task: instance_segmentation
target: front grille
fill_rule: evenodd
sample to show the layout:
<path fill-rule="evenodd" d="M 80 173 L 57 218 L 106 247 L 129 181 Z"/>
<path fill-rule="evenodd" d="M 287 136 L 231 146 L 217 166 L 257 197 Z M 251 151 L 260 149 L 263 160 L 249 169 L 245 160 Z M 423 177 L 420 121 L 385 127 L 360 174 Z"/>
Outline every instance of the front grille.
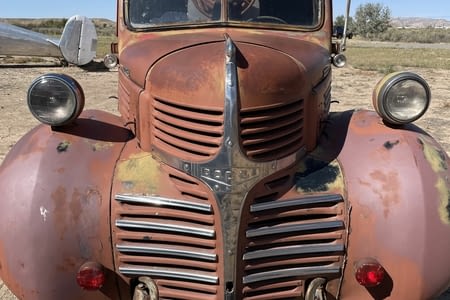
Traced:
<path fill-rule="evenodd" d="M 282 158 L 299 150 L 304 146 L 303 135 L 303 112 L 304 100 L 300 100 L 289 103 L 271 106 L 269 107 L 253 107 L 250 109 L 243 109 L 241 112 L 241 141 L 244 151 L 248 158 L 257 161 L 268 161 Z"/>
<path fill-rule="evenodd" d="M 297 299 L 304 291 L 305 281 L 312 278 L 321 277 L 329 279 L 340 278 L 345 250 L 345 224 L 344 201 L 340 195 L 322 195 L 283 200 L 275 200 L 259 202 L 256 200 L 250 207 L 251 218 L 247 222 L 245 253 L 242 254 L 243 260 L 243 299 Z"/>
<path fill-rule="evenodd" d="M 179 157 L 189 157 L 190 160 L 204 160 L 213 157 L 219 150 L 222 141 L 223 131 L 223 112 L 215 109 L 205 109 L 167 101 L 155 98 L 153 112 L 152 132 L 153 142 L 158 148 Z"/>
<path fill-rule="evenodd" d="M 185 179 L 172 176 L 172 180 L 180 182 L 179 186 L 186 187 L 180 192 L 186 198 L 182 200 L 151 196 L 124 195 L 118 194 L 115 198 L 119 205 L 117 217 L 115 221 L 115 234 L 118 270 L 121 274 L 132 279 L 141 276 L 150 276 L 158 285 L 161 299 L 216 299 L 220 284 L 218 264 L 220 259 L 220 255 L 217 250 L 217 236 L 215 228 L 213 207 L 205 195 L 194 182 L 190 182 Z"/>

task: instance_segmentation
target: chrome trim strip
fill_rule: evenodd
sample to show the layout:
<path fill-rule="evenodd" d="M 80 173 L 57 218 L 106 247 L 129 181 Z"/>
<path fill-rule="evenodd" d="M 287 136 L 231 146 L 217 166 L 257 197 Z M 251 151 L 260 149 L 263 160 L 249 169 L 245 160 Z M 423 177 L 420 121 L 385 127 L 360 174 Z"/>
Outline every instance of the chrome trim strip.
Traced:
<path fill-rule="evenodd" d="M 343 244 L 322 244 L 308 245 L 290 246 L 274 248 L 269 249 L 252 251 L 248 252 L 243 255 L 243 260 L 246 261 L 267 258 L 278 258 L 284 256 L 294 255 L 313 254 L 317 254 L 333 252 L 343 252 L 345 248 Z"/>
<path fill-rule="evenodd" d="M 124 203 L 143 204 L 157 206 L 166 206 L 172 208 L 179 208 L 197 211 L 212 213 L 212 206 L 209 204 L 204 204 L 175 199 L 168 198 L 155 196 L 145 196 L 127 195 L 119 194 L 114 197 L 118 201 Z"/>
<path fill-rule="evenodd" d="M 179 269 L 155 268 L 151 268 L 131 266 L 119 266 L 119 272 L 124 275 L 141 276 L 148 276 L 156 278 L 165 278 L 178 280 L 195 281 L 208 284 L 218 284 L 218 277 L 204 274 L 194 271 L 190 272 L 185 270 Z"/>
<path fill-rule="evenodd" d="M 235 282 L 236 248 L 238 231 L 237 227 L 240 222 L 242 204 L 246 198 L 248 193 L 257 182 L 293 164 L 307 151 L 303 148 L 297 152 L 278 160 L 267 162 L 255 162 L 248 159 L 242 152 L 240 148 L 239 137 L 239 87 L 237 57 L 238 49 L 230 36 L 225 33 L 225 71 L 224 124 L 223 143 L 219 152 L 212 160 L 203 162 L 194 162 L 180 159 L 155 148 L 153 153 L 157 159 L 200 180 L 211 189 L 215 196 L 221 214 L 224 251 L 224 282 Z"/>
<path fill-rule="evenodd" d="M 273 201 L 262 203 L 255 204 L 251 205 L 250 210 L 253 213 L 267 211 L 271 210 L 291 207 L 312 205 L 330 203 L 338 203 L 343 202 L 343 198 L 339 195 L 321 195 L 319 196 L 313 196 L 302 198 L 283 201 Z"/>
<path fill-rule="evenodd" d="M 321 230 L 328 229 L 338 229 L 340 228 L 345 229 L 345 225 L 344 222 L 339 220 L 340 221 L 335 221 L 319 222 L 298 224 L 282 226 L 267 227 L 252 229 L 246 231 L 246 237 L 249 238 L 264 237 L 264 236 L 280 234 L 291 233 L 297 232 L 300 234 L 305 231 Z"/>
<path fill-rule="evenodd" d="M 167 232 L 174 234 L 188 234 L 205 237 L 211 238 L 215 238 L 215 232 L 214 230 L 198 228 L 187 226 L 174 225 L 170 224 L 166 224 L 151 222 L 140 221 L 126 220 L 116 220 L 115 224 L 117 227 L 129 229 L 150 230 L 155 230 Z"/>
<path fill-rule="evenodd" d="M 339 274 L 342 268 L 338 267 L 321 266 L 319 267 L 312 267 L 283 269 L 252 274 L 243 277 L 243 284 L 250 284 L 258 282 L 271 280 L 280 279 L 288 277 L 319 277 L 325 275 Z"/>
<path fill-rule="evenodd" d="M 128 245 L 118 244 L 116 246 L 117 250 L 123 253 L 151 254 L 164 256 L 166 255 L 175 257 L 186 258 L 191 258 L 197 260 L 201 260 L 215 262 L 217 261 L 217 255 L 214 253 L 201 252 L 191 251 L 185 249 L 181 249 L 181 247 L 173 248 L 156 247 L 152 247 L 137 245 Z"/>

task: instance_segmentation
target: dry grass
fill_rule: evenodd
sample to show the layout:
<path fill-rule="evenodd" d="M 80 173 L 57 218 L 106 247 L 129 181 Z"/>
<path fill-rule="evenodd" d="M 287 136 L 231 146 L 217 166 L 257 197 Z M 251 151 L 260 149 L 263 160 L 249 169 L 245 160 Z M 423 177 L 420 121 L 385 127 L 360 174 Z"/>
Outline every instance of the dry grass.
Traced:
<path fill-rule="evenodd" d="M 349 64 L 356 68 L 364 70 L 378 71 L 382 73 L 388 73 L 403 68 L 420 68 L 443 69 L 450 70 L 450 49 L 422 48 L 396 48 L 394 44 L 392 48 L 378 47 L 370 47 L 349 46 L 346 52 Z"/>
<path fill-rule="evenodd" d="M 107 54 L 111 52 L 111 48 L 110 46 L 112 42 L 116 42 L 117 38 L 116 37 L 111 35 L 105 36 L 100 35 L 99 37 L 98 35 L 97 54 L 97 58 L 102 58 Z"/>

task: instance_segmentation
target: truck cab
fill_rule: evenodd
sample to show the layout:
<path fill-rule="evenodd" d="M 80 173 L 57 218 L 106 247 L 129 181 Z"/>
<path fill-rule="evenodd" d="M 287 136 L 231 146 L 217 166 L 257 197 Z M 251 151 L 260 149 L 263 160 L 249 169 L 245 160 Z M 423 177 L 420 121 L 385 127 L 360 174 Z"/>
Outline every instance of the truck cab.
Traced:
<path fill-rule="evenodd" d="M 342 66 L 345 41 L 332 41 L 332 0 L 117 0 L 118 109 L 120 116 L 97 110 L 83 110 L 85 99 L 77 80 L 62 74 L 46 74 L 33 81 L 27 94 L 31 114 L 43 123 L 26 134 L 8 154 L 0 169 L 0 277 L 20 299 L 196 299 L 262 300 L 267 299 L 409 299 L 433 299 L 450 285 L 450 183 L 449 158 L 443 148 L 425 131 L 412 124 L 428 110 L 431 92 L 425 80 L 412 72 L 389 73 L 373 90 L 373 110 L 331 111 L 331 77 L 334 66 Z"/>

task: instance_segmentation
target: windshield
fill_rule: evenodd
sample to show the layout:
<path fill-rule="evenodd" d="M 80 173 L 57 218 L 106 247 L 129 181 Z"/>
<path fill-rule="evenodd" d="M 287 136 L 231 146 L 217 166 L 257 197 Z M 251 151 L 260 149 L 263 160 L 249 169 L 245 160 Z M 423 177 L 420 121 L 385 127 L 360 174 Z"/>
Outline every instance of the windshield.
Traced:
<path fill-rule="evenodd" d="M 128 23 L 134 28 L 145 28 L 170 25 L 207 24 L 218 22 L 223 22 L 268 25 L 289 25 L 307 27 L 314 27 L 318 25 L 321 20 L 322 10 L 322 0 L 230 0 L 226 1 L 216 0 L 129 0 L 128 13 Z"/>

